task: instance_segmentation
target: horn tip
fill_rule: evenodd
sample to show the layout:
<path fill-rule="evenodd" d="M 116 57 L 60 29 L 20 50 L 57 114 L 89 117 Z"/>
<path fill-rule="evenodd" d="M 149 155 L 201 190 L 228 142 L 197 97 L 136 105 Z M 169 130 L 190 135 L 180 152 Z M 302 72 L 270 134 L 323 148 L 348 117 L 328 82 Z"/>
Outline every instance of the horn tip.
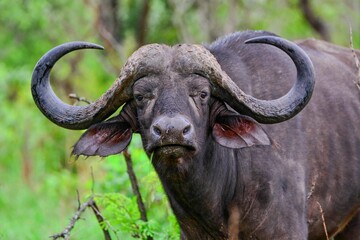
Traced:
<path fill-rule="evenodd" d="M 95 49 L 104 50 L 104 47 L 100 45 L 94 43 L 86 42 L 79 42 L 77 43 L 83 44 L 83 48 Z"/>
<path fill-rule="evenodd" d="M 276 36 L 271 36 L 265 35 L 267 36 L 262 36 L 251 38 L 247 40 L 244 41 L 245 44 L 258 43 L 270 43 L 277 40 L 278 39 L 280 38 Z"/>

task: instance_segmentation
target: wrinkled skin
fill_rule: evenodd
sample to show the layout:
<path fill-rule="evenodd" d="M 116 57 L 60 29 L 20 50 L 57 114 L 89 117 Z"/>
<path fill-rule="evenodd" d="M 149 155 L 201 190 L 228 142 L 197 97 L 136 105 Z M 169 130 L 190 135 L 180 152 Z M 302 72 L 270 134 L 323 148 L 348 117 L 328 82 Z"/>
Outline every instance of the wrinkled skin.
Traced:
<path fill-rule="evenodd" d="M 294 118 L 279 124 L 261 126 L 254 120 L 231 109 L 227 103 L 212 95 L 211 84 L 206 77 L 185 67 L 170 48 L 164 53 L 155 56 L 159 66 L 136 80 L 132 89 L 133 99 L 126 104 L 118 116 L 89 128 L 74 146 L 74 155 L 96 155 L 105 156 L 122 152 L 130 142 L 132 133 L 140 133 L 145 150 L 150 157 L 160 178 L 181 228 L 181 239 L 326 239 L 319 204 L 323 210 L 328 233 L 336 239 L 360 239 L 359 211 L 360 207 L 360 99 L 360 93 L 353 83 L 357 71 L 351 51 L 323 42 L 310 40 L 299 43 L 314 63 L 317 84 L 312 99 L 306 108 Z M 227 36 L 206 47 L 216 58 L 222 68 L 234 82 L 248 93 L 261 99 L 274 99 L 284 95 L 296 78 L 296 71 L 293 63 L 281 50 L 264 45 L 243 45 L 244 40 L 269 33 L 248 31 Z"/>
<path fill-rule="evenodd" d="M 137 81 L 134 85 L 134 93 L 137 109 L 137 116 L 138 116 L 144 143 L 144 148 L 149 155 L 155 150 L 163 145 L 169 145 L 173 144 L 178 145 L 188 146 L 187 150 L 196 152 L 203 148 L 203 144 L 197 136 L 204 136 L 207 131 L 208 126 L 202 123 L 204 120 L 209 118 L 209 107 L 210 91 L 209 82 L 204 78 L 198 75 L 192 74 L 180 75 L 176 73 L 165 73 L 150 77 L 145 77 Z M 192 116 L 183 120 L 189 122 L 189 126 L 202 126 L 201 128 L 191 127 L 188 133 L 183 136 L 179 136 L 169 133 L 170 136 L 164 139 L 169 142 L 163 142 L 156 137 L 156 133 L 153 133 L 152 125 L 158 121 L 164 116 L 177 120 L 181 116 Z M 170 89 L 173 89 L 170 94 L 163 94 Z M 177 125 L 182 123 L 175 122 L 172 124 Z M 167 77 L 166 81 L 160 81 Z M 168 76 L 172 76 L 170 79 Z"/>

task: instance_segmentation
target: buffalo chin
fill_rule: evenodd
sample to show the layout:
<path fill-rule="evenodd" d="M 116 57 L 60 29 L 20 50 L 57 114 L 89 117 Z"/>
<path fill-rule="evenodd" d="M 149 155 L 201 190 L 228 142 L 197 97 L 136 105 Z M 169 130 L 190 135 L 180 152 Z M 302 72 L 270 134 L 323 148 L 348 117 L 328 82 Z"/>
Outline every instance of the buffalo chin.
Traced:
<path fill-rule="evenodd" d="M 173 181 L 182 181 L 182 179 L 187 178 L 190 164 L 189 159 L 190 161 L 196 152 L 195 147 L 176 145 L 166 145 L 168 146 L 163 146 L 155 148 L 152 155 L 152 162 L 158 174 L 162 180 L 167 179 Z"/>

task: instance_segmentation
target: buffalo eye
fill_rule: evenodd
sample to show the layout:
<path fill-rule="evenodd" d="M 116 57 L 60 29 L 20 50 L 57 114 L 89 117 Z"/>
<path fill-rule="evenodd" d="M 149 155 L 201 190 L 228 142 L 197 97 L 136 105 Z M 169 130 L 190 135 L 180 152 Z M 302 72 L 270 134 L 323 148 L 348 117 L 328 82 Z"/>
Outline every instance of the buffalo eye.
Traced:
<path fill-rule="evenodd" d="M 144 98 L 144 96 L 140 94 L 135 94 L 134 97 L 137 102 L 141 102 Z"/>
<path fill-rule="evenodd" d="M 200 92 L 200 98 L 204 100 L 205 99 L 208 97 L 209 93 L 205 91 L 201 91 L 203 92 Z"/>

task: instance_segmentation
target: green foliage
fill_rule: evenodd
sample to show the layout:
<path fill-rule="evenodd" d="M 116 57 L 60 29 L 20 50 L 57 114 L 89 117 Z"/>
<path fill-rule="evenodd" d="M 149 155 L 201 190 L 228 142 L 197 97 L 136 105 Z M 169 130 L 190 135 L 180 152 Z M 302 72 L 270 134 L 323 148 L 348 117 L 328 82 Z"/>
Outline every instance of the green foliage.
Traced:
<path fill-rule="evenodd" d="M 57 64 L 52 73 L 52 83 L 57 94 L 68 103 L 74 104 L 66 95 L 73 92 L 92 101 L 97 98 L 112 84 L 126 59 L 137 46 L 136 39 L 139 19 L 144 0 L 125 0 L 119 1 L 118 17 L 121 22 L 121 47 L 111 49 L 106 45 L 108 40 L 100 34 L 98 26 L 98 6 L 108 1 L 92 0 L 81 1 L 63 0 L 35 0 L 31 1 L 16 0 L 12 1 L 0 1 L 0 121 L 1 125 L 0 142 L 0 239 L 44 239 L 63 230 L 76 210 L 78 204 L 76 191 L 80 192 L 80 200 L 84 201 L 94 192 L 100 208 L 110 225 L 103 225 L 115 231 L 114 235 L 120 239 L 143 238 L 152 236 L 156 239 L 179 239 L 179 229 L 157 176 L 153 169 L 151 162 L 143 151 L 140 136 L 135 136 L 129 149 L 133 160 L 133 166 L 138 178 L 141 193 L 147 210 L 149 222 L 142 222 L 127 173 L 125 161 L 122 155 L 112 156 L 102 160 L 98 158 L 80 159 L 76 162 L 70 157 L 71 147 L 82 133 L 62 129 L 49 122 L 36 107 L 32 99 L 30 89 L 30 81 L 33 68 L 40 57 L 48 50 L 56 45 L 69 41 L 80 40 L 95 42 L 107 46 L 104 52 L 91 50 L 75 52 L 65 57 Z M 173 0 L 151 0 L 146 30 L 146 41 L 173 44 L 185 41 L 200 43 L 231 31 L 249 29 L 265 29 L 290 39 L 294 39 L 318 36 L 305 20 L 298 7 L 298 0 L 277 0 L 269 2 L 262 0 L 252 0 L 232 1 L 237 4 L 235 19 L 231 19 L 233 6 L 224 1 L 210 0 L 215 4 L 210 22 L 205 22 L 204 13 L 198 6 L 208 1 L 197 0 L 188 6 L 186 11 L 180 16 L 173 4 L 182 2 Z M 360 3 L 356 0 L 339 1 L 330 0 L 325 4 L 320 0 L 313 0 L 312 5 L 317 16 L 327 23 L 333 42 L 349 47 L 349 31 L 348 24 L 352 25 L 354 47 L 360 49 Z M 102 233 L 98 223 L 91 211 L 87 210 L 83 216 L 84 221 L 78 221 L 70 239 L 102 239 Z M 91 175 L 92 170 L 94 175 L 94 182 Z"/>
<path fill-rule="evenodd" d="M 174 231 L 176 223 L 173 215 L 162 216 L 151 216 L 152 218 L 146 222 L 140 220 L 140 215 L 137 208 L 136 197 L 127 197 L 124 195 L 117 193 L 107 193 L 99 196 L 95 199 L 98 204 L 101 205 L 104 209 L 102 213 L 107 219 L 107 223 L 102 224 L 104 228 L 112 231 L 112 226 L 116 226 L 118 238 L 124 239 L 137 239 L 135 238 L 146 239 L 149 237 L 156 239 L 179 239 L 178 231 Z M 162 208 L 158 213 L 164 212 Z M 155 221 L 157 220 L 163 220 L 161 221 Z"/>

